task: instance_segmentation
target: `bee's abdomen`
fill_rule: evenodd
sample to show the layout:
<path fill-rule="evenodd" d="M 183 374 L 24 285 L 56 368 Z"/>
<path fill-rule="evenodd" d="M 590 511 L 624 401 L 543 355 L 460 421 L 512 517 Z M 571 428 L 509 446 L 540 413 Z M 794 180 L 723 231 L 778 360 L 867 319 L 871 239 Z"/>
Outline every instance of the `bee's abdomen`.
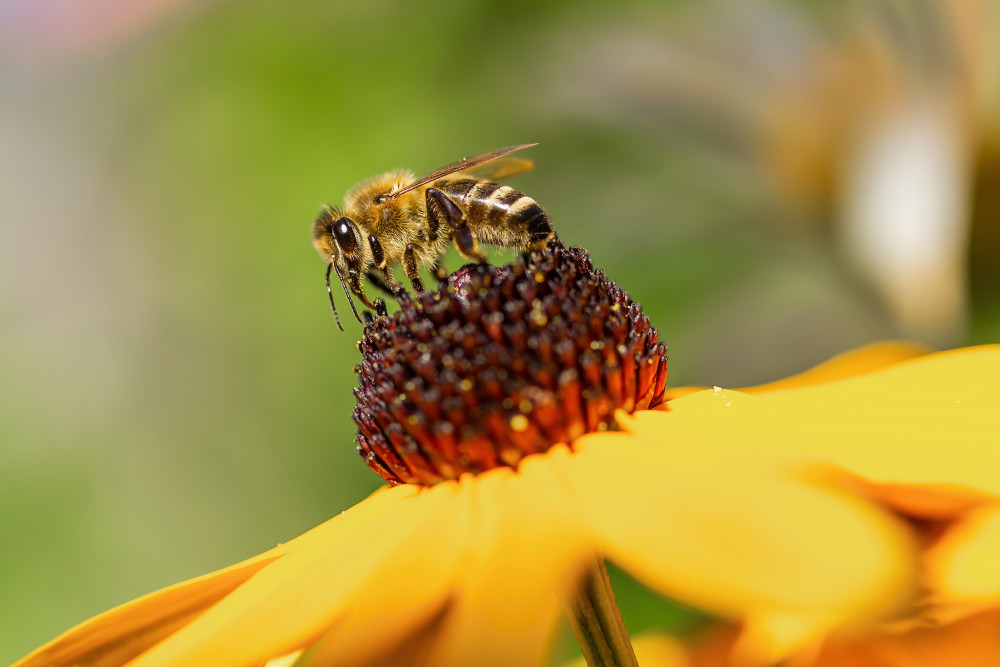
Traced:
<path fill-rule="evenodd" d="M 507 245 L 506 241 L 516 239 L 525 246 L 547 238 L 552 230 L 547 214 L 532 198 L 513 188 L 493 182 L 466 178 L 447 183 L 441 189 L 463 208 L 470 225 L 484 241 Z"/>
<path fill-rule="evenodd" d="M 523 195 L 520 199 L 507 210 L 507 226 L 523 230 L 528 234 L 528 242 L 533 244 L 539 241 L 543 241 L 549 238 L 553 231 L 549 218 L 539 204 L 529 197 Z"/>

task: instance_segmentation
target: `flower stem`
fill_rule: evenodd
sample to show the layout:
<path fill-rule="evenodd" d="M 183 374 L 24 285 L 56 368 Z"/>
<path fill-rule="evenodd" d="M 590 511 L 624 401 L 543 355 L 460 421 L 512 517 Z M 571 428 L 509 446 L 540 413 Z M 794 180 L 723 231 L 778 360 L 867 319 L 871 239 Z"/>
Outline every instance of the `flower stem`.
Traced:
<path fill-rule="evenodd" d="M 603 558 L 598 556 L 584 571 L 575 594 L 563 599 L 563 604 L 567 617 L 589 667 L 639 667 L 612 589 Z"/>

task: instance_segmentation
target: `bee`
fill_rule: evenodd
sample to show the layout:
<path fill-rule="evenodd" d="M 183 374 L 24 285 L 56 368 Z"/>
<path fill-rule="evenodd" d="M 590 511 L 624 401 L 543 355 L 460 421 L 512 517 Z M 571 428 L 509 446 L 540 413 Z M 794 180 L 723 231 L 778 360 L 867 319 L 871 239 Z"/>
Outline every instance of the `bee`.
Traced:
<path fill-rule="evenodd" d="M 538 144 L 524 144 L 466 157 L 416 179 L 412 173 L 397 169 L 356 185 L 346 195 L 342 209 L 324 206 L 312 227 L 313 246 L 328 263 L 326 274 L 327 291 L 337 325 L 343 331 L 333 298 L 330 279 L 331 270 L 336 272 L 356 319 L 361 322 L 351 294 L 379 314 L 386 314 L 384 301 L 376 299 L 374 304 L 366 295 L 361 281 L 365 278 L 386 293 L 399 298 L 406 290 L 392 275 L 391 268 L 400 264 L 415 293 L 424 291 L 418 268 L 427 267 L 439 282 L 448 278 L 441 260 L 451 242 L 466 259 L 483 262 L 487 259 L 478 246 L 482 243 L 514 249 L 526 253 L 543 250 L 555 235 L 547 213 L 531 197 L 496 181 L 531 169 L 535 162 L 510 155 Z"/>

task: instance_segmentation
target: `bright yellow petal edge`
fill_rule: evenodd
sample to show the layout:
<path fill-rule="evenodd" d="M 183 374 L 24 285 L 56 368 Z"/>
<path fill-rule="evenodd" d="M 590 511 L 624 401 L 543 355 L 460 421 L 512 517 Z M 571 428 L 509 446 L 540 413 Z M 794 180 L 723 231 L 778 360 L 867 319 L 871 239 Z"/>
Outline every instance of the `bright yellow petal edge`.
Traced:
<path fill-rule="evenodd" d="M 561 569 L 571 567 L 576 554 L 599 548 L 643 581 L 662 592 L 746 622 L 755 650 L 778 655 L 831 628 L 883 614 L 909 594 L 914 565 L 909 530 L 874 499 L 814 470 L 825 465 L 874 483 L 956 486 L 992 496 L 995 490 L 968 460 L 996 441 L 993 382 L 1000 370 L 1000 348 L 983 347 L 932 355 L 826 385 L 807 386 L 757 395 L 713 389 L 669 402 L 667 411 L 650 411 L 622 420 L 627 432 L 585 435 L 571 454 L 563 446 L 525 460 L 517 472 L 503 469 L 426 489 L 404 486 L 379 493 L 296 540 L 238 565 L 154 593 L 93 618 L 31 654 L 17 665 L 118 664 L 150 648 L 136 664 L 250 664 L 315 646 L 327 656 L 311 664 L 358 664 L 373 658 L 370 638 L 381 614 L 393 609 L 397 617 L 380 631 L 416 646 L 421 632 L 437 632 L 441 644 L 427 648 L 428 664 L 458 664 L 496 646 L 521 664 L 538 663 L 557 614 L 553 595 Z M 512 517 L 532 517 L 527 530 Z M 522 591 L 535 592 L 519 604 Z M 931 465 L 946 457 L 950 465 Z"/>
<path fill-rule="evenodd" d="M 909 341 L 883 341 L 868 344 L 840 354 L 801 373 L 769 383 L 741 389 L 745 393 L 755 394 L 788 389 L 801 388 L 864 375 L 933 352 L 927 345 Z M 667 401 L 691 394 L 704 389 L 703 387 L 684 386 L 672 388 L 667 391 L 666 396 Z"/>
<path fill-rule="evenodd" d="M 1000 346 L 982 346 L 927 355 L 860 376 L 799 389 L 753 394 L 735 390 L 705 390 L 669 402 L 669 420 L 652 411 L 637 413 L 628 423 L 642 441 L 656 434 L 676 442 L 710 441 L 719 456 L 736 456 L 748 452 L 781 465 L 827 463 L 879 484 L 932 485 L 947 493 L 949 486 L 957 493 L 981 494 L 988 498 L 1000 497 L 1000 446 L 1000 422 L 996 410 L 1000 396 Z"/>

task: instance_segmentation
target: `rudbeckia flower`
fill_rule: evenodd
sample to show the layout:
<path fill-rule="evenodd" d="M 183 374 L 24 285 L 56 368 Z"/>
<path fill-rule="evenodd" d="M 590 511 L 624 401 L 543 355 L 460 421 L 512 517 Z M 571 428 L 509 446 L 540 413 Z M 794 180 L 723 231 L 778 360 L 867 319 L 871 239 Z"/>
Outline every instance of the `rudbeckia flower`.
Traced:
<path fill-rule="evenodd" d="M 471 268 L 365 328 L 358 394 L 359 453 L 390 485 L 308 533 L 247 561 L 137 599 L 87 621 L 30 654 L 17 666 L 56 665 L 396 665 L 530 665 L 543 663 L 564 608 L 589 656 L 634 665 L 627 636 L 613 616 L 613 596 L 599 577 L 605 557 L 651 588 L 739 626 L 739 635 L 727 651 L 743 664 L 765 664 L 813 647 L 842 628 L 866 628 L 909 611 L 925 590 L 922 535 L 898 510 L 904 507 L 931 512 L 988 507 L 1000 484 L 989 462 L 997 436 L 992 379 L 1000 374 L 1000 348 L 982 348 L 925 356 L 905 345 L 870 349 L 787 381 L 747 391 L 715 389 L 665 394 L 666 350 L 636 303 L 592 266 L 585 252 L 553 244 L 550 255 L 503 269 Z M 969 567 L 942 568 L 965 592 L 961 603 L 969 610 L 998 594 Z M 959 546 L 939 556 L 942 563 L 977 562 Z"/>

